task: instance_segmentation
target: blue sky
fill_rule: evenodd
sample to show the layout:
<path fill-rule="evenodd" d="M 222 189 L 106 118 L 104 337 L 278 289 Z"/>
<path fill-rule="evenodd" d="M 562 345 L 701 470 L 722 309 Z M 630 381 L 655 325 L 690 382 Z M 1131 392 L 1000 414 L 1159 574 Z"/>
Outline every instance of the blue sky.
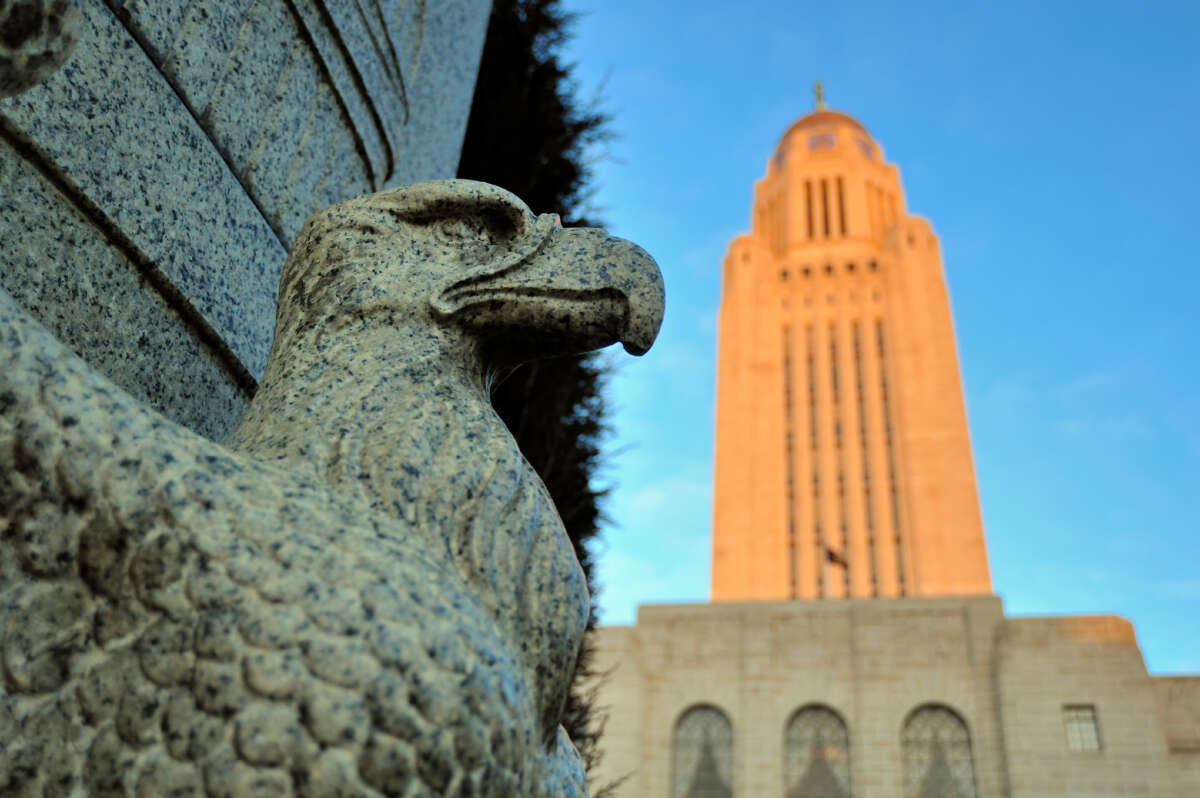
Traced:
<path fill-rule="evenodd" d="M 639 361 L 619 356 L 608 394 L 616 429 L 603 482 L 613 486 L 599 564 L 603 623 L 631 623 L 638 603 L 708 599 L 714 357 L 721 259 L 728 241 L 748 227 L 752 188 L 780 134 L 811 107 L 811 83 L 822 79 L 830 106 L 859 118 L 900 169 L 910 211 L 930 219 L 942 239 L 994 583 L 1010 614 L 1117 613 L 1134 621 L 1151 672 L 1200 672 L 1200 259 L 1200 5 L 1193 3 L 747 3 L 743 12 L 724 2 L 567 1 L 583 14 L 567 52 L 584 98 L 601 94 L 619 138 L 597 152 L 595 204 L 613 232 L 641 244 L 658 259 L 667 283 L 668 311 L 656 348 Z"/>

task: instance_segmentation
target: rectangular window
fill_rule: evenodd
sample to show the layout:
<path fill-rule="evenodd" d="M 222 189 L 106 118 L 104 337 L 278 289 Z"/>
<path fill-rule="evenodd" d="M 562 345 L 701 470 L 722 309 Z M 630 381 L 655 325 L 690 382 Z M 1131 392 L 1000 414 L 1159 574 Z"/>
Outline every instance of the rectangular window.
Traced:
<path fill-rule="evenodd" d="M 897 575 L 900 596 L 906 595 L 906 585 L 903 552 L 903 539 L 902 535 L 895 447 L 893 442 L 891 412 L 890 410 L 887 374 L 888 369 L 883 324 L 882 320 L 876 320 L 876 334 L 880 375 L 880 395 L 883 415 L 884 437 L 891 509 L 894 538 Z"/>
<path fill-rule="evenodd" d="M 781 254 L 786 251 L 787 243 L 786 231 L 787 213 L 786 194 L 781 194 L 778 203 L 776 211 L 776 222 L 778 245 L 778 250 Z"/>
<path fill-rule="evenodd" d="M 808 142 L 809 150 L 830 149 L 835 146 L 835 138 L 833 134 L 827 133 L 810 136 Z"/>
<path fill-rule="evenodd" d="M 806 355 L 810 434 L 810 459 L 812 470 L 812 490 L 813 536 L 815 547 L 815 555 L 817 594 L 819 598 L 825 598 L 824 571 L 824 541 L 821 523 L 821 499 L 820 492 L 817 388 L 817 374 L 815 356 L 815 330 L 810 324 L 806 329 Z"/>
<path fill-rule="evenodd" d="M 784 445 L 786 462 L 785 467 L 787 511 L 787 532 L 789 548 L 789 573 L 791 598 L 798 599 L 797 552 L 797 529 L 795 483 L 795 464 L 793 448 L 794 437 L 793 430 L 792 340 L 791 326 L 785 325 L 783 331 L 783 349 L 784 405 Z"/>
<path fill-rule="evenodd" d="M 786 244 L 785 236 L 786 210 L 786 194 L 782 194 L 776 199 L 775 214 L 775 229 L 776 251 L 781 253 L 785 250 Z"/>
<path fill-rule="evenodd" d="M 830 233 L 830 222 L 828 188 L 828 181 L 823 178 L 820 182 L 823 225 L 824 237 L 829 239 Z"/>
<path fill-rule="evenodd" d="M 810 241 L 814 238 L 814 219 L 812 181 L 805 180 L 805 191 L 807 218 L 807 234 Z"/>
<path fill-rule="evenodd" d="M 842 556 L 839 561 L 843 569 L 843 579 L 844 595 L 848 597 L 850 593 L 849 543 L 847 525 L 847 511 L 845 493 L 844 460 L 841 419 L 842 415 L 839 369 L 838 370 L 839 355 L 836 324 L 829 324 L 832 405 L 837 474 L 839 527 L 842 534 Z"/>
<path fill-rule="evenodd" d="M 1063 716 L 1068 749 L 1074 752 L 1095 752 L 1101 750 L 1101 746 L 1095 705 L 1089 704 L 1063 705 Z"/>
<path fill-rule="evenodd" d="M 879 212 L 875 188 L 869 180 L 866 184 L 869 224 L 872 236 L 876 238 L 881 237 L 880 231 Z"/>
<path fill-rule="evenodd" d="M 864 518 L 869 556 L 872 592 L 873 596 L 879 596 L 878 577 L 876 559 L 870 473 L 870 453 L 868 445 L 866 411 L 864 396 L 863 366 L 860 327 L 860 321 L 854 321 L 852 326 L 856 392 L 861 453 L 864 511 Z"/>
<path fill-rule="evenodd" d="M 840 234 L 844 237 L 847 231 L 846 226 L 844 191 L 843 178 L 839 175 L 836 180 L 837 204 Z"/>

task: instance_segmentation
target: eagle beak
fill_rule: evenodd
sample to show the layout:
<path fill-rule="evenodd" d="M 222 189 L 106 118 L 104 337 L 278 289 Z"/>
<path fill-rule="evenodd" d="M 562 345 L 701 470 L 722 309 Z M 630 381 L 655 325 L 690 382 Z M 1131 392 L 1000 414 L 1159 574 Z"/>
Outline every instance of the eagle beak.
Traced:
<path fill-rule="evenodd" d="M 561 264 L 562 275 L 551 281 L 571 292 L 618 295 L 623 306 L 617 338 L 628 353 L 639 356 L 645 353 L 655 341 L 663 319 L 665 296 L 662 275 L 655 261 L 645 250 L 629 241 L 609 235 L 602 230 L 593 228 L 568 228 L 557 230 L 540 256 L 549 264 Z"/>
<path fill-rule="evenodd" d="M 664 290 L 662 276 L 653 258 L 637 245 L 593 228 L 562 228 L 553 226 L 537 248 L 509 267 L 494 271 L 483 269 L 447 285 L 434 302 L 435 308 L 478 330 L 503 328 L 510 339 L 515 335 L 527 341 L 530 356 L 542 356 L 589 351 L 620 341 L 630 354 L 643 355 L 655 341 L 664 314 Z"/>

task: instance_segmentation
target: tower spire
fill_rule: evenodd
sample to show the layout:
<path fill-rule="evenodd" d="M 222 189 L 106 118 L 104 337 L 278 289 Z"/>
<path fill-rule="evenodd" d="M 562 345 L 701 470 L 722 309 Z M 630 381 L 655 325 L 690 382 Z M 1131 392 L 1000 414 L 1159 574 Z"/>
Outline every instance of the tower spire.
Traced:
<path fill-rule="evenodd" d="M 827 108 L 824 96 L 824 90 L 822 82 L 818 80 L 814 82 L 814 110 L 817 111 L 825 110 Z"/>

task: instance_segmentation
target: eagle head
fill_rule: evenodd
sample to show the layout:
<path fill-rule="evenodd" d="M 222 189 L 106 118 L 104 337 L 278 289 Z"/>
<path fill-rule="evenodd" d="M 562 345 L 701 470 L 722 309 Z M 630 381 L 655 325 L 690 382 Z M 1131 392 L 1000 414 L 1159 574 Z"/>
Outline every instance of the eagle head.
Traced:
<path fill-rule="evenodd" d="M 340 325 L 384 312 L 394 321 L 424 322 L 473 334 L 480 341 L 502 342 L 503 358 L 512 362 L 592 350 L 620 341 L 628 352 L 639 356 L 652 345 L 661 324 L 664 306 L 663 278 L 654 260 L 640 247 L 594 228 L 564 229 L 555 214 L 536 215 L 512 193 L 488 184 L 465 180 L 441 180 L 414 184 L 344 201 L 314 215 L 305 225 L 290 253 L 281 282 L 276 340 L 307 325 Z"/>

